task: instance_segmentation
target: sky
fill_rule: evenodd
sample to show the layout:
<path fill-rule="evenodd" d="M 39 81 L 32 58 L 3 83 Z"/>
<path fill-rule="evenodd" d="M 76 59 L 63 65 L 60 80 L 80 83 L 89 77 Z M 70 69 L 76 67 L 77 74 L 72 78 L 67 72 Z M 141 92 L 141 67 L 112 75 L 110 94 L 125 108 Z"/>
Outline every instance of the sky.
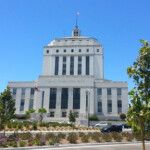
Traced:
<path fill-rule="evenodd" d="M 138 51 L 141 47 L 140 39 L 146 40 L 150 41 L 150 13 L 149 8 L 150 4 L 150 0 L 0 0 L 0 92 L 2 92 L 7 86 L 8 81 L 35 81 L 42 72 L 43 47 L 49 44 L 52 39 L 71 36 L 72 31 L 75 27 L 76 17 L 76 12 L 81 13 L 78 17 L 78 26 L 81 31 L 83 36 L 96 38 L 102 44 L 104 51 L 104 78 L 115 81 L 128 81 L 128 89 L 131 90 L 134 85 L 133 80 L 128 78 L 126 71 L 127 67 L 131 66 L 136 59 L 138 54 Z"/>

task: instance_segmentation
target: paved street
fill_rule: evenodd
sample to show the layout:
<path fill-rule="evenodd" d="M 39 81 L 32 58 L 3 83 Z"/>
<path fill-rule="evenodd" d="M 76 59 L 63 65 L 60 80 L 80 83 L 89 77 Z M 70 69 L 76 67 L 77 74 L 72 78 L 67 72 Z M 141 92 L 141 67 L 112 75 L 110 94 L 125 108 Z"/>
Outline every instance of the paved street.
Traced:
<path fill-rule="evenodd" d="M 120 144 L 116 144 L 108 143 L 110 144 L 106 143 L 108 144 L 103 143 L 105 144 L 86 144 L 83 146 L 84 145 L 80 146 L 77 145 L 75 146 L 62 147 L 56 148 L 58 147 L 53 148 L 49 148 L 43 149 L 44 150 L 142 150 L 142 144 L 140 143 L 136 143 Z M 150 143 L 146 143 L 146 150 L 150 150 Z M 40 150 L 42 150 L 42 149 L 40 147 Z M 38 150 L 39 150 L 39 149 L 35 149 Z"/>

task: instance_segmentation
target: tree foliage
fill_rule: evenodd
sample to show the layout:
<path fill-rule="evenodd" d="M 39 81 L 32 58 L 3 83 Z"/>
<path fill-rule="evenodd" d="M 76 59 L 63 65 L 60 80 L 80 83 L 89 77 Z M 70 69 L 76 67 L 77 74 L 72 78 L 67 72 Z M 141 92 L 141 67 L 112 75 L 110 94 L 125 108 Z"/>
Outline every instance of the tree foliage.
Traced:
<path fill-rule="evenodd" d="M 127 119 L 126 118 L 126 114 L 122 113 L 120 115 L 120 119 L 123 120 Z"/>
<path fill-rule="evenodd" d="M 131 125 L 134 130 L 135 131 L 141 133 L 141 137 L 143 146 L 143 150 L 145 150 L 145 144 L 144 140 L 145 132 L 145 128 L 149 128 L 150 120 L 150 48 L 148 45 L 148 41 L 146 41 L 140 40 L 140 41 L 143 45 L 141 49 L 139 50 L 139 54 L 136 60 L 137 61 L 133 63 L 133 66 L 127 68 L 127 72 L 130 78 L 133 78 L 133 80 L 135 84 L 134 88 L 129 92 L 130 97 L 131 101 L 131 105 L 129 105 L 129 109 L 127 115 L 127 120 L 129 125 Z"/>
<path fill-rule="evenodd" d="M 4 125 L 10 121 L 11 119 L 15 117 L 15 102 L 12 96 L 12 94 L 9 87 L 6 88 L 8 89 L 3 90 L 5 91 L 1 93 L 0 96 L 0 125 Z"/>
<path fill-rule="evenodd" d="M 40 122 L 42 122 L 44 118 L 44 114 L 48 112 L 47 111 L 45 108 L 39 108 L 38 112 L 39 114 L 39 118 Z"/>
<path fill-rule="evenodd" d="M 34 113 L 36 111 L 33 109 L 31 109 L 27 111 L 26 111 L 25 115 L 26 113 L 26 118 L 31 118 L 31 113 Z"/>
<path fill-rule="evenodd" d="M 69 121 L 71 122 L 75 122 L 76 121 L 76 117 L 75 113 L 72 112 L 72 110 L 70 110 L 69 117 Z"/>

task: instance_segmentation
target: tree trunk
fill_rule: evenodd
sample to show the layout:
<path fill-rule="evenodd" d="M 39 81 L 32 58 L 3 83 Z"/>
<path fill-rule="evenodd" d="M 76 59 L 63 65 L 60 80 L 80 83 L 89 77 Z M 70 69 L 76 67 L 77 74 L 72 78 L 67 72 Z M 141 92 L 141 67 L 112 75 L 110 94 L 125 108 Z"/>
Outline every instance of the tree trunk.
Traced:
<path fill-rule="evenodd" d="M 139 121 L 140 125 L 141 135 L 142 146 L 143 150 L 147 150 L 145 148 L 145 143 L 144 134 L 143 129 L 144 131 L 143 124 L 143 118 L 141 117 L 140 116 Z"/>

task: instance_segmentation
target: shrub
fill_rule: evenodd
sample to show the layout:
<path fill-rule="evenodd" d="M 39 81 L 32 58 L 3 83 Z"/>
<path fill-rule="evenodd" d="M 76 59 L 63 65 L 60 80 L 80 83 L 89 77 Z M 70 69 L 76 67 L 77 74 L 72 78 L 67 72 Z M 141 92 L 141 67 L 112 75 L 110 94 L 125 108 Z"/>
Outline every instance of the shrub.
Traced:
<path fill-rule="evenodd" d="M 32 129 L 35 130 L 37 130 L 37 123 L 33 123 Z"/>
<path fill-rule="evenodd" d="M 40 146 L 43 144 L 39 141 L 36 141 L 36 143 L 39 147 Z"/>
<path fill-rule="evenodd" d="M 87 134 L 91 137 L 91 139 L 97 142 L 100 142 L 100 137 L 102 136 L 101 133 L 92 133 L 90 134 L 91 133 Z"/>
<path fill-rule="evenodd" d="M 99 121 L 98 117 L 95 115 L 91 116 L 89 118 L 90 121 Z"/>
<path fill-rule="evenodd" d="M 134 137 L 133 133 L 132 133 L 124 132 L 126 133 L 122 133 L 122 136 L 126 138 L 127 141 L 131 141 L 135 138 Z"/>
<path fill-rule="evenodd" d="M 41 144 L 41 145 L 45 145 L 45 136 L 43 135 L 40 140 Z"/>
<path fill-rule="evenodd" d="M 89 139 L 89 136 L 88 135 L 84 135 L 84 137 L 83 135 L 81 139 L 83 143 L 87 143 Z"/>
<path fill-rule="evenodd" d="M 18 128 L 21 129 L 22 129 L 23 125 L 23 123 L 21 122 L 18 123 Z"/>
<path fill-rule="evenodd" d="M 65 139 L 66 135 L 67 134 L 59 133 L 58 136 L 60 139 Z"/>
<path fill-rule="evenodd" d="M 36 141 L 40 141 L 41 137 L 42 139 L 42 134 L 41 133 L 38 133 L 35 135 L 35 139 Z"/>
<path fill-rule="evenodd" d="M 112 141 L 112 137 L 111 137 L 110 133 L 103 133 L 102 135 L 102 139 L 106 142 L 111 142 Z"/>
<path fill-rule="evenodd" d="M 77 133 L 79 134 L 79 137 L 83 137 L 85 134 L 86 133 L 81 132 Z"/>
<path fill-rule="evenodd" d="M 53 140 L 54 143 L 59 143 L 60 139 L 58 136 L 54 136 L 52 140 Z"/>
<path fill-rule="evenodd" d="M 7 126 L 10 130 L 12 127 L 12 123 L 8 123 Z"/>
<path fill-rule="evenodd" d="M 116 132 L 112 132 L 112 136 L 116 142 L 121 142 L 122 140 L 122 135 L 121 134 Z"/>
<path fill-rule="evenodd" d="M 48 145 L 54 145 L 54 142 L 52 141 L 48 143 L 50 144 Z"/>
<path fill-rule="evenodd" d="M 53 133 L 47 133 L 45 136 L 45 137 L 47 141 L 54 138 L 55 134 Z"/>
<path fill-rule="evenodd" d="M 26 141 L 20 141 L 19 145 L 21 146 L 19 147 L 24 147 L 26 143 L 24 142 Z"/>
<path fill-rule="evenodd" d="M 76 143 L 77 139 L 78 141 L 78 137 L 77 133 L 69 133 L 67 139 L 70 143 Z"/>
<path fill-rule="evenodd" d="M 122 113 L 120 115 L 120 119 L 123 120 L 127 119 L 126 118 L 126 114 Z"/>

